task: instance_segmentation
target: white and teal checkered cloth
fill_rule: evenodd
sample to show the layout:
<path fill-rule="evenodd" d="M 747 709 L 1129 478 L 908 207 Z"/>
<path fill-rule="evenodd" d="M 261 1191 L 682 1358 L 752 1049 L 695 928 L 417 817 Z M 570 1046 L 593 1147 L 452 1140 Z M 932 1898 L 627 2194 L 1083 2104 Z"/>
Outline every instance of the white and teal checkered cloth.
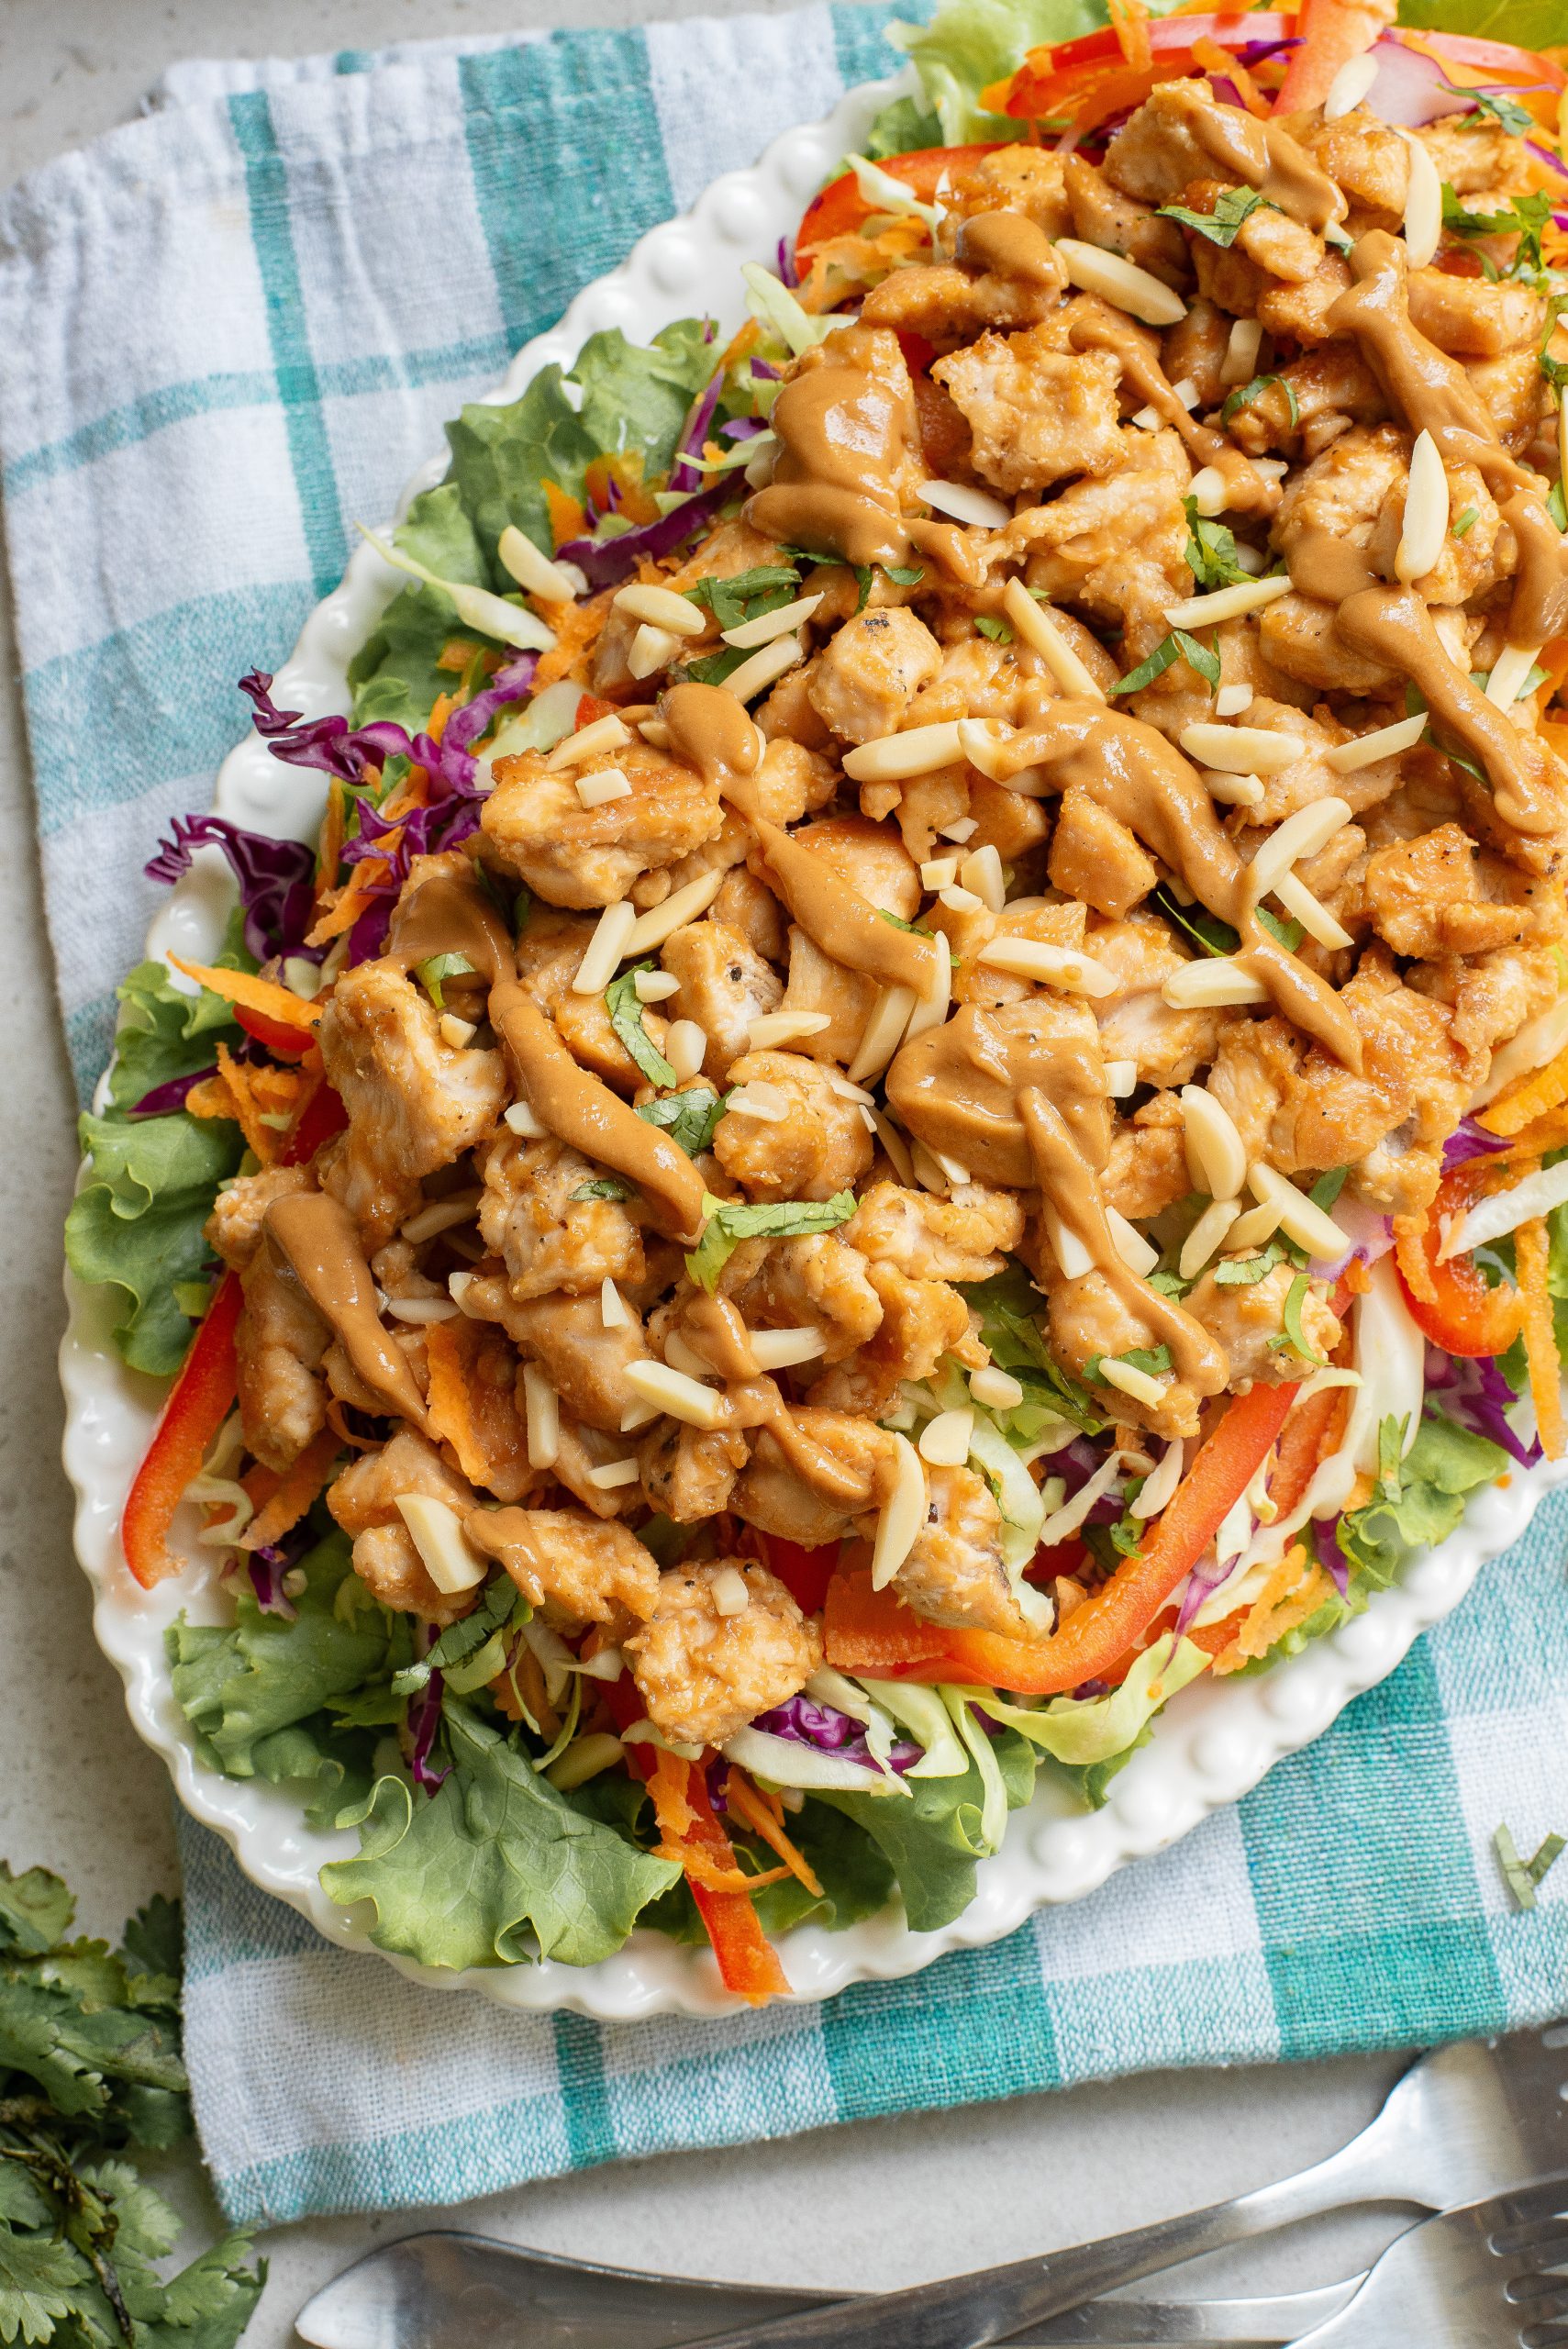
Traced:
<path fill-rule="evenodd" d="M 849 83 L 889 71 L 881 9 L 817 6 L 793 16 L 346 55 L 294 65 L 187 66 L 169 79 L 150 116 L 0 197 L 0 458 L 49 909 L 72 1054 L 85 1090 L 106 1058 L 117 978 L 134 959 L 156 896 L 139 871 L 170 815 L 208 804 L 214 768 L 240 729 L 238 675 L 280 663 L 307 610 L 342 569 L 348 516 L 382 514 L 450 414 L 640 234 L 794 121 L 821 115 Z M 571 2015 L 534 2020 L 408 1984 L 378 1959 L 343 1954 L 246 1883 L 217 1840 L 187 1824 L 188 2043 L 205 2150 L 231 2217 L 250 2221 L 459 2199 L 617 2155 L 751 2141 L 861 2116 L 986 2099 L 1154 2066 L 1254 2062 L 1495 2032 L 1560 2009 L 1568 1947 L 1568 1864 L 1546 1883 L 1533 1915 L 1513 1913 L 1489 1847 L 1505 1817 L 1524 1850 L 1568 1822 L 1568 1495 L 1560 1493 L 1458 1613 L 1318 1742 L 1180 1845 L 991 1948 L 827 2003 L 726 2020 L 601 2028 Z"/>

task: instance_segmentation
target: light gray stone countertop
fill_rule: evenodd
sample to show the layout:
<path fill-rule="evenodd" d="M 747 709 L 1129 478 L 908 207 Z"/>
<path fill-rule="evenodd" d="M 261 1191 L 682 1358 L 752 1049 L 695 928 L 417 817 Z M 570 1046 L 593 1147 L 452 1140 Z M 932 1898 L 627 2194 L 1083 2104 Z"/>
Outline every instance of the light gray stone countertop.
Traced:
<path fill-rule="evenodd" d="M 441 2220 L 587 2258 L 770 2281 L 890 2287 L 1111 2232 L 1273 2178 L 1330 2151 L 1372 2116 L 1399 2062 L 1350 2059 L 1317 2066 L 1150 2077 L 951 2113 L 862 2124 L 751 2149 L 623 2164 L 499 2196 Z M 8 1660 L 0 1738 L 0 1852 L 16 1865 L 47 1863 L 79 1888 L 87 1926 L 109 1932 L 153 1889 L 177 1887 L 169 1788 L 161 1764 L 131 1734 L 115 1673 L 93 1645 L 87 1585 L 72 1560 L 69 1493 L 59 1463 L 61 1408 L 52 1362 L 62 1322 L 58 1235 L 74 1170 L 73 1108 L 43 932 L 9 617 L 0 606 L 0 925 L 14 993 L 2 1092 L 7 1144 L 0 1152 L 0 1260 L 6 1267 L 0 1327 L 0 1652 Z M 686 0 L 272 0 L 241 8 L 221 0 L 0 0 L 0 184 L 128 117 L 159 73 L 182 57 L 304 52 L 439 35 L 702 13 Z M 1396 2231 L 1397 2213 L 1381 2210 L 1187 2270 L 1177 2289 L 1284 2289 L 1351 2272 Z M 272 2277 L 249 2343 L 280 2349 L 307 2294 L 371 2244 L 432 2221 L 427 2216 L 319 2221 L 278 2231 L 264 2242 Z"/>

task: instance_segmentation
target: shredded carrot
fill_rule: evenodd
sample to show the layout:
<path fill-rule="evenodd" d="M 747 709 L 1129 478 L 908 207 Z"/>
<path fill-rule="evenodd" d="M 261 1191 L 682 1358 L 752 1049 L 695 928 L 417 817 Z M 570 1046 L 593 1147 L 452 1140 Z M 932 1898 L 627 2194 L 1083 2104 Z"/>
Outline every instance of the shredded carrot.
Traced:
<path fill-rule="evenodd" d="M 761 332 L 760 321 L 750 317 L 737 331 L 717 360 L 714 373 L 720 376 L 729 367 L 753 352 L 760 340 Z"/>
<path fill-rule="evenodd" d="M 426 1353 L 429 1379 L 428 1409 L 432 1430 L 451 1445 L 462 1474 L 476 1486 L 488 1484 L 492 1465 L 480 1440 L 474 1420 L 470 1381 L 481 1334 L 475 1323 L 462 1321 L 455 1329 L 450 1323 L 434 1322 L 426 1329 Z"/>
<path fill-rule="evenodd" d="M 823 1888 L 813 1869 L 785 1831 L 781 1820 L 763 1796 L 739 1768 L 730 1768 L 725 1797 L 726 1808 L 775 1852 L 788 1871 L 816 1898 L 823 1898 Z"/>
<path fill-rule="evenodd" d="M 433 706 L 426 729 L 432 740 L 439 744 L 443 737 L 445 727 L 451 713 L 459 705 L 457 696 L 442 692 Z"/>
<path fill-rule="evenodd" d="M 1125 61 L 1134 71 L 1148 72 L 1152 66 L 1152 50 L 1149 28 L 1149 11 L 1143 0 L 1108 0 L 1109 22 Z"/>
<path fill-rule="evenodd" d="M 568 541 L 584 536 L 587 529 L 585 510 L 581 501 L 566 493 L 551 481 L 545 480 L 540 483 L 550 527 L 553 546 L 556 550 Z"/>
<path fill-rule="evenodd" d="M 261 1505 L 242 1539 L 242 1547 L 255 1549 L 276 1542 L 305 1516 L 327 1485 L 342 1445 L 336 1431 L 328 1426 L 315 1437 L 276 1485 L 276 1489 Z"/>
<path fill-rule="evenodd" d="M 1207 36 L 1201 36 L 1192 43 L 1193 61 L 1207 72 L 1221 75 L 1233 85 L 1249 113 L 1259 118 L 1266 118 L 1271 111 L 1270 106 L 1250 73 L 1236 55 L 1224 50 Z"/>
<path fill-rule="evenodd" d="M 189 1114 L 203 1119 L 226 1119 L 238 1122 L 239 1111 L 233 1094 L 222 1074 L 213 1074 L 203 1079 L 192 1087 L 185 1097 L 183 1107 Z"/>
<path fill-rule="evenodd" d="M 249 1147 L 263 1168 L 274 1163 L 281 1139 L 278 1130 L 264 1124 L 250 1082 L 250 1071 L 234 1059 L 222 1040 L 216 1044 L 219 1071 L 236 1105 L 234 1113 Z"/>
<path fill-rule="evenodd" d="M 1511 1178 L 1517 1174 L 1521 1162 L 1528 1158 L 1536 1158 L 1568 1142 L 1568 1103 L 1524 1127 L 1508 1149 L 1492 1155 L 1487 1162 L 1487 1173 L 1494 1175 L 1506 1170 Z"/>
<path fill-rule="evenodd" d="M 1438 1304 L 1438 1295 L 1429 1262 L 1423 1243 L 1429 1223 L 1429 1211 L 1424 1208 L 1417 1213 L 1394 1218 L 1392 1226 L 1395 1241 L 1399 1247 L 1399 1269 L 1409 1289 L 1418 1301 L 1434 1306 Z M 1408 1241 L 1408 1247 L 1400 1244 Z"/>
<path fill-rule="evenodd" d="M 1499 1097 L 1477 1114 L 1477 1122 L 1496 1135 L 1513 1138 L 1537 1119 L 1568 1100 L 1568 1048 L 1552 1061 L 1505 1090 Z"/>
<path fill-rule="evenodd" d="M 639 526 L 659 519 L 659 509 L 655 498 L 643 482 L 643 461 L 639 451 L 624 451 L 593 459 L 584 472 L 584 492 L 602 511 L 613 505 L 617 512 Z"/>
<path fill-rule="evenodd" d="M 535 694 L 547 685 L 574 674 L 597 639 L 607 619 L 614 590 L 607 590 L 591 599 L 571 607 L 559 607 L 551 623 L 557 637 L 556 645 L 541 656 L 535 673 Z"/>
<path fill-rule="evenodd" d="M 361 1452 L 380 1449 L 380 1437 L 362 1437 L 356 1434 L 349 1428 L 343 1417 L 344 1407 L 339 1397 L 334 1396 L 327 1406 L 325 1414 L 327 1424 L 344 1444 Z"/>
<path fill-rule="evenodd" d="M 1564 1448 L 1564 1429 L 1561 1390 L 1562 1368 L 1555 1333 L 1552 1301 L 1547 1284 L 1550 1248 L 1548 1228 L 1543 1218 L 1520 1225 L 1514 1233 L 1516 1274 L 1523 1308 L 1523 1330 L 1531 1393 L 1541 1446 L 1550 1459 L 1561 1457 Z"/>
<path fill-rule="evenodd" d="M 439 672 L 462 674 L 467 667 L 476 648 L 473 640 L 458 636 L 446 640 L 434 665 Z"/>
<path fill-rule="evenodd" d="M 548 1698 L 542 1668 L 533 1652 L 519 1636 L 506 1667 L 489 1686 L 489 1693 L 506 1716 L 514 1720 L 523 1720 L 525 1712 L 539 1733 L 550 1742 L 560 1733 L 562 1720 Z"/>
<path fill-rule="evenodd" d="M 325 944 L 350 930 L 368 907 L 391 870 L 389 860 L 379 855 L 366 858 L 354 866 L 350 878 L 309 933 L 307 942 L 313 946 Z M 401 837 L 400 829 L 385 835 L 382 845 L 394 852 Z"/>
<path fill-rule="evenodd" d="M 254 974 L 199 964 L 172 952 L 168 959 L 176 968 L 223 998 L 286 1025 L 308 1029 L 320 1019 L 324 1005 L 301 998 L 276 983 L 266 981 Z"/>
<path fill-rule="evenodd" d="M 1333 1584 L 1319 1564 L 1308 1562 L 1305 1546 L 1298 1542 L 1289 1549 L 1246 1614 L 1230 1644 L 1216 1656 L 1213 1667 L 1216 1676 L 1227 1676 L 1262 1656 L 1280 1639 L 1309 1617 L 1334 1591 Z"/>

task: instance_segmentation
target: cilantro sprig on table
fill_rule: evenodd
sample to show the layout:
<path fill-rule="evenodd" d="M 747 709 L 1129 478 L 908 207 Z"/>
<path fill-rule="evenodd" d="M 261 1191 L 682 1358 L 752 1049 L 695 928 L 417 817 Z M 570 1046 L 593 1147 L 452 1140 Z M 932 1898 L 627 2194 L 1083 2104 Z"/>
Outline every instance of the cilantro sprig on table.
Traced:
<path fill-rule="evenodd" d="M 232 2233 L 165 2281 L 153 2265 L 175 2247 L 182 2221 L 125 2157 L 128 2145 L 165 2150 L 192 2133 L 179 2023 L 182 1937 L 178 1908 L 159 1897 L 127 1924 L 120 1947 L 73 1934 L 74 1899 L 61 1879 L 38 1867 L 17 1876 L 0 1862 L 0 2341 L 75 2349 L 231 2349 L 255 2309 L 266 2271 L 244 2266 L 250 2240 Z"/>

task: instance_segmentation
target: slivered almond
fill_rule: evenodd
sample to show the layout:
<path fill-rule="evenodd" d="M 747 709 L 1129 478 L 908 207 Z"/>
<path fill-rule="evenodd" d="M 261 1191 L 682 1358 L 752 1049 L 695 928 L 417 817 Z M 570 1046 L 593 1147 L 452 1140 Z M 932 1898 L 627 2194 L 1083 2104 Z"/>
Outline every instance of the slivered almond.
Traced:
<path fill-rule="evenodd" d="M 662 631 L 681 637 L 701 635 L 706 624 L 706 615 L 694 602 L 670 589 L 652 584 L 634 584 L 622 587 L 613 598 L 613 607 L 628 617 Z"/>
<path fill-rule="evenodd" d="M 1224 623 L 1273 602 L 1293 590 L 1289 575 L 1276 575 L 1239 583 L 1165 607 L 1162 614 L 1173 626 L 1190 629 Z"/>
<path fill-rule="evenodd" d="M 1186 316 L 1186 303 L 1161 281 L 1121 256 L 1074 239 L 1058 239 L 1055 247 L 1073 283 L 1104 299 L 1148 325 L 1162 328 L 1176 324 Z"/>
<path fill-rule="evenodd" d="M 996 497 L 969 485 L 934 479 L 918 482 L 915 494 L 929 507 L 967 526 L 1001 529 L 1013 519 L 1012 507 Z"/>
<path fill-rule="evenodd" d="M 1419 740 L 1429 719 L 1427 713 L 1423 711 L 1347 741 L 1323 753 L 1323 763 L 1336 773 L 1352 773 L 1414 747 Z"/>

